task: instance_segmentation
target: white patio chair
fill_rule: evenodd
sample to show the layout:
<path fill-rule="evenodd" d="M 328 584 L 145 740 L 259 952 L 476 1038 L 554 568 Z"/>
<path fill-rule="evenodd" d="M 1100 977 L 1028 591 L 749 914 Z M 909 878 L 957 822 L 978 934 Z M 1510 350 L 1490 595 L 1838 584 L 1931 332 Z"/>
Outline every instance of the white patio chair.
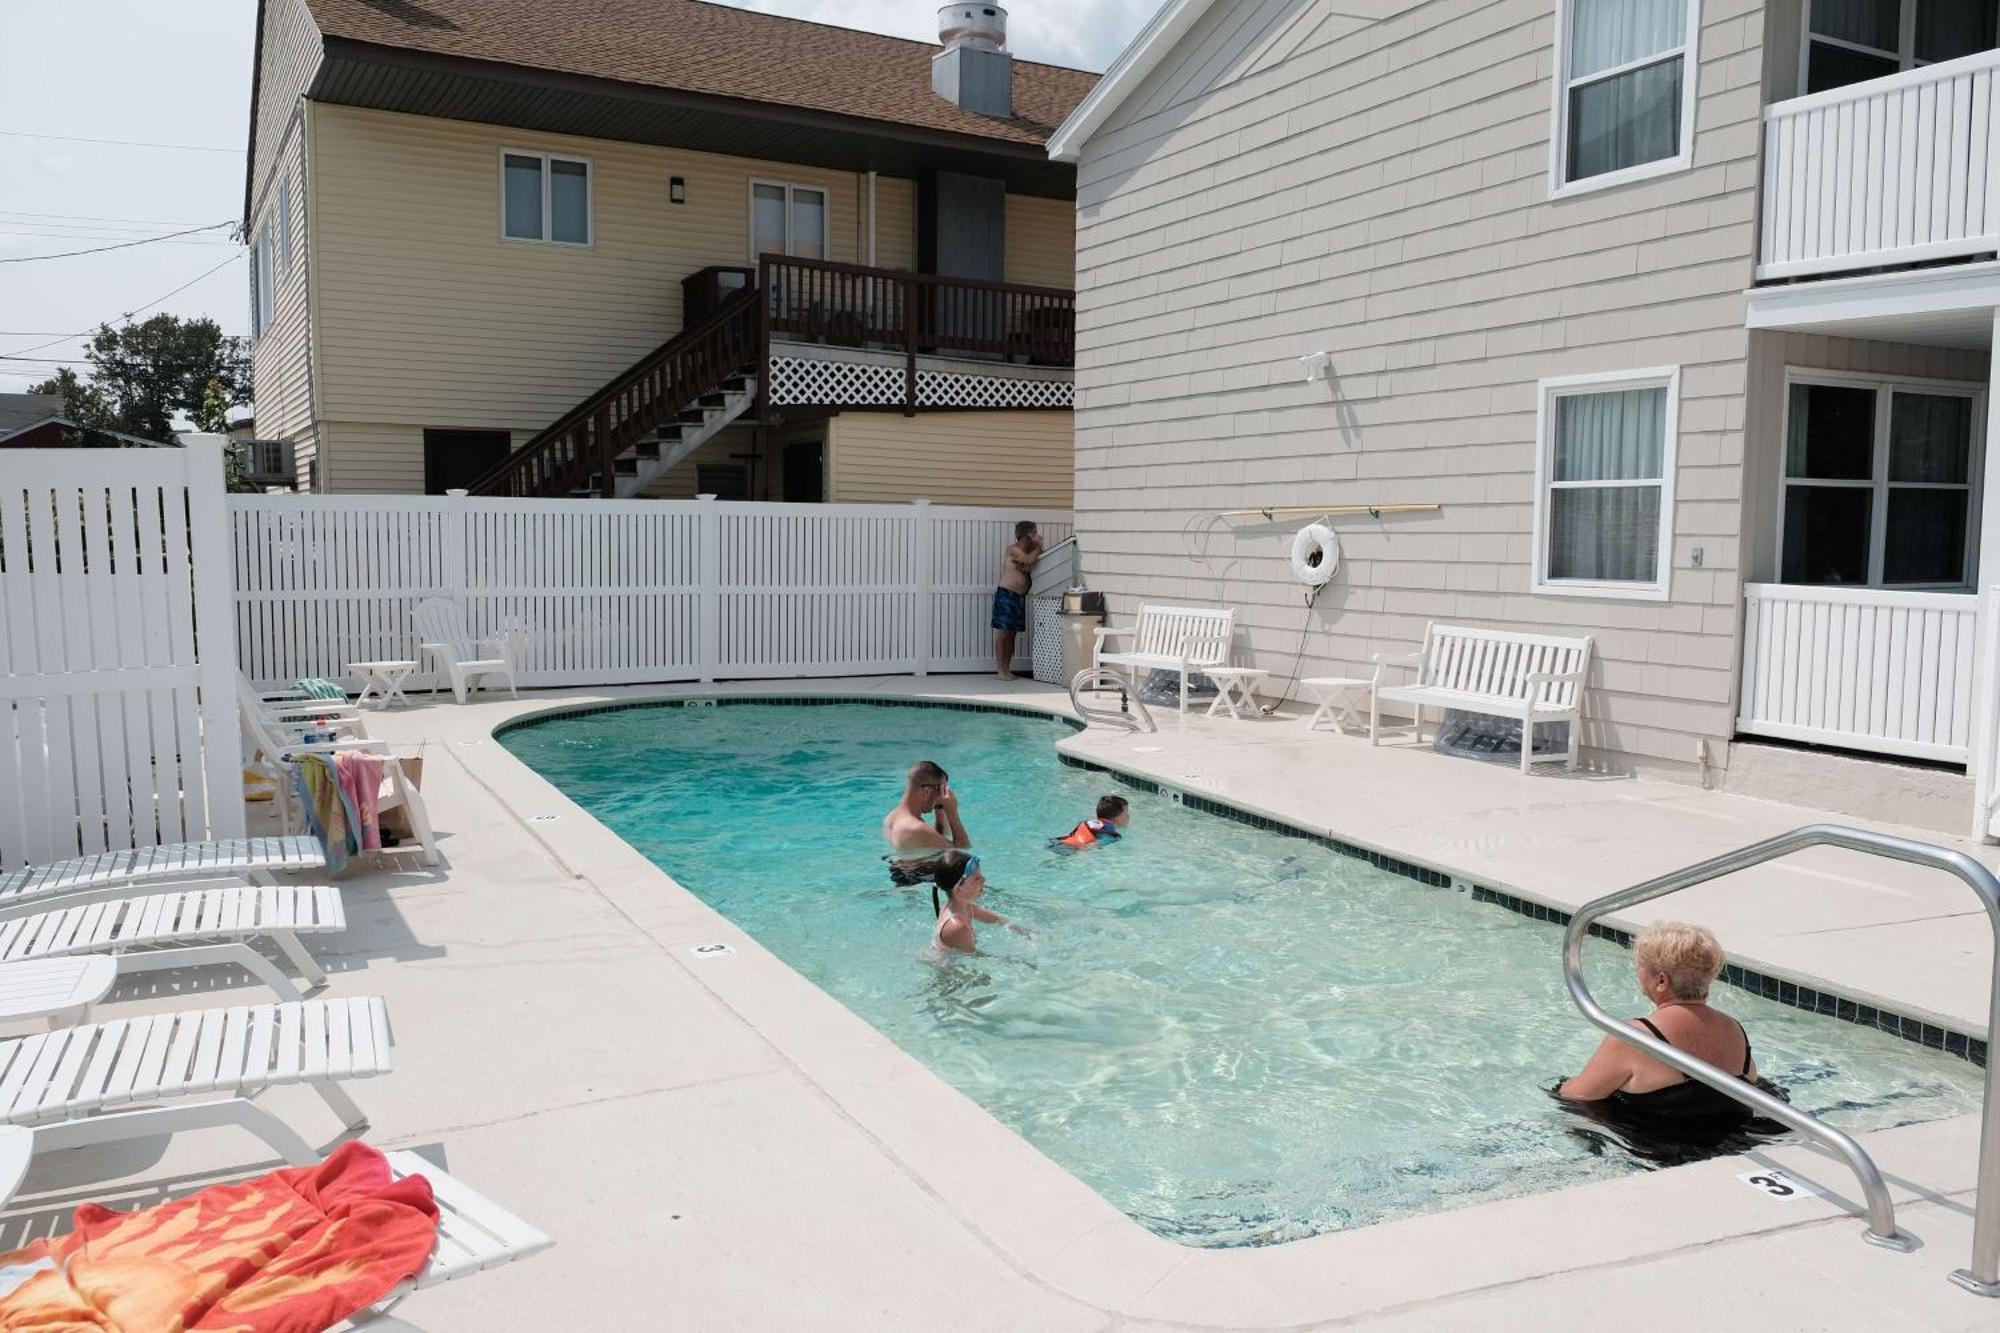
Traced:
<path fill-rule="evenodd" d="M 420 1175 L 428 1182 L 439 1210 L 436 1245 L 425 1267 L 411 1280 L 401 1284 L 367 1313 L 341 1327 L 384 1333 L 411 1327 L 386 1313 L 413 1293 L 537 1254 L 553 1245 L 551 1238 L 415 1152 L 400 1150 L 383 1153 L 395 1180 Z M 34 1130 L 16 1125 L 0 1125 L 0 1207 L 4 1207 L 18 1192 L 38 1147 Z"/>
<path fill-rule="evenodd" d="M 378 795 L 378 814 L 404 808 L 411 828 L 423 850 L 426 863 L 434 866 L 441 863 L 425 804 L 416 786 L 409 781 L 399 759 L 390 752 L 385 742 L 353 738 L 329 741 L 303 742 L 270 727 L 259 710 L 246 701 L 239 710 L 246 739 L 246 748 L 254 751 L 247 767 L 266 776 L 276 785 L 281 831 L 289 835 L 292 827 L 292 801 L 295 794 L 290 780 L 299 756 L 314 754 L 330 756 L 346 751 L 357 751 L 382 760 L 383 780 Z"/>
<path fill-rule="evenodd" d="M 366 738 L 364 715 L 354 703 L 346 700 L 321 699 L 295 691 L 262 692 L 239 670 L 239 697 L 246 705 L 258 707 L 275 730 L 323 731 L 354 738 Z"/>
<path fill-rule="evenodd" d="M 467 626 L 464 610 L 459 603 L 443 598 L 430 598 L 419 603 L 411 610 L 421 651 L 430 661 L 433 696 L 441 679 L 447 679 L 457 702 L 464 705 L 470 692 L 487 676 L 503 677 L 511 696 L 516 696 L 514 656 L 517 636 L 511 634 L 474 639 Z"/>
<path fill-rule="evenodd" d="M 0 964 L 87 954 L 113 955 L 119 975 L 187 967 L 229 965 L 242 967 L 270 987 L 280 1000 L 302 1000 L 302 991 L 255 943 L 266 942 L 290 962 L 310 989 L 323 985 L 327 977 L 301 942 L 300 935 L 334 933 L 347 927 L 340 889 L 329 885 L 269 886 L 231 884 L 61 907 L 0 922 Z"/>
<path fill-rule="evenodd" d="M 217 880 L 247 883 L 280 872 L 324 871 L 324 849 L 309 835 L 177 843 L 108 852 L 20 869 L 0 876 L 0 919 L 42 909 L 55 901 L 65 905 L 126 894 L 137 885 Z"/>

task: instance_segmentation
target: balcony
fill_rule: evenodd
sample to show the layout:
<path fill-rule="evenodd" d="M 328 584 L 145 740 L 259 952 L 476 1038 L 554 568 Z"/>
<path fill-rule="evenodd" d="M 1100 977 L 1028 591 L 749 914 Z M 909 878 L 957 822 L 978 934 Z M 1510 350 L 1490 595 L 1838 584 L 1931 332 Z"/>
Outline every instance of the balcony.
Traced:
<path fill-rule="evenodd" d="M 1764 111 L 1763 217 L 1756 277 L 1759 281 L 1831 275 L 1992 255 L 2000 249 L 2000 102 L 1994 95 L 2000 51 L 1985 52 L 1770 105 Z"/>

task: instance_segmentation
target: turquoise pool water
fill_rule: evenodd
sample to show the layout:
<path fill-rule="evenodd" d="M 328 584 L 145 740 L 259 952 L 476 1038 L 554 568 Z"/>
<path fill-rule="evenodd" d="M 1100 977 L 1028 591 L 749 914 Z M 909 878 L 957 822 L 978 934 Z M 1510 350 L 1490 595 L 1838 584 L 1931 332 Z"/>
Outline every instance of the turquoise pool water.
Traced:
<path fill-rule="evenodd" d="M 691 890 L 1139 1222 L 1174 1241 L 1205 1246 L 1261 1244 L 1645 1169 L 1621 1152 L 1592 1145 L 1541 1087 L 1586 1059 L 1595 1037 L 1561 989 L 1559 928 L 1379 869 L 1306 840 L 1195 811 L 1058 762 L 1059 723 L 987 712 L 844 704 L 640 708 L 557 719 L 506 732 L 503 744 Z M 1979 1069 L 1896 1038 L 1721 987 L 1717 1002 L 1748 1025 L 1761 1069 L 1804 1107 L 1847 1129 L 1873 1129 L 1978 1109 Z M 928 891 L 891 888 L 883 864 L 879 820 L 900 796 L 902 772 L 919 757 L 945 765 L 990 881 L 989 906 L 1037 930 L 1033 943 L 990 926 L 979 933 L 986 954 L 941 967 L 924 960 L 933 922 Z M 1124 843 L 1064 857 L 1045 848 L 1112 789 L 1133 800 L 1134 823 Z M 1592 985 L 1612 1008 L 1643 1012 L 1624 950 L 1593 940 L 1587 960 Z"/>

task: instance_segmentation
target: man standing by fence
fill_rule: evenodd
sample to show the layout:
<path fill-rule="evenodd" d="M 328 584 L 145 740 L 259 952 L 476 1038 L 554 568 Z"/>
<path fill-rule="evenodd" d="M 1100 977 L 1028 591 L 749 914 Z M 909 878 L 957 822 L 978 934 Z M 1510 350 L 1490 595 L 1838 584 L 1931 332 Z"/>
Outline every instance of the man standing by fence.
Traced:
<path fill-rule="evenodd" d="M 1010 668 L 1015 656 L 1017 637 L 1026 627 L 1026 599 L 1030 586 L 1030 575 L 1043 550 L 1041 534 L 1035 521 L 1023 520 L 1015 524 L 1015 541 L 1005 551 L 993 602 L 991 625 L 995 632 L 997 675 L 1003 682 L 1017 679 Z"/>

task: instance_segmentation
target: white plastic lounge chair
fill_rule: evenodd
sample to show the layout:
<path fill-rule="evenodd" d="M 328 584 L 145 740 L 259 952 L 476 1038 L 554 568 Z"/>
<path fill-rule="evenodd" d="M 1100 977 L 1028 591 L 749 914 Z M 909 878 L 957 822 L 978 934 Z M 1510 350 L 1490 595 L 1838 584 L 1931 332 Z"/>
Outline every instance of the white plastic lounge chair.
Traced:
<path fill-rule="evenodd" d="M 445 598 L 431 598 L 420 602 L 411 610 L 421 649 L 431 662 L 433 696 L 441 678 L 448 680 L 457 703 L 463 704 L 485 676 L 503 677 L 511 695 L 516 695 L 512 636 L 473 638 L 467 626 L 463 607 Z"/>
<path fill-rule="evenodd" d="M 133 886 L 151 883 L 194 882 L 216 879 L 244 881 L 278 872 L 324 871 L 324 852 L 317 840 L 305 835 L 180 843 L 113 851 L 37 866 L 31 865 L 0 876 L 0 918 L 38 910 L 58 901 L 66 905 L 85 900 L 126 894 Z"/>
<path fill-rule="evenodd" d="M 248 970 L 283 1000 L 303 999 L 300 988 L 252 943 L 264 939 L 289 961 L 310 988 L 321 986 L 327 978 L 300 941 L 300 935 L 339 932 L 346 924 L 340 890 L 329 885 L 295 886 L 225 885 L 64 907 L 0 923 L 0 964 L 82 954 L 114 954 L 120 975 L 185 967 L 233 964 Z"/>
<path fill-rule="evenodd" d="M 281 829 L 289 835 L 292 825 L 292 785 L 290 780 L 297 756 L 312 754 L 331 755 L 354 750 L 382 760 L 383 768 L 382 784 L 378 796 L 378 812 L 385 813 L 399 808 L 407 810 L 409 824 L 423 850 L 427 865 L 437 865 L 440 861 L 425 805 L 415 785 L 410 783 L 401 764 L 384 742 L 352 738 L 332 741 L 302 742 L 271 728 L 258 710 L 245 701 L 239 708 L 247 745 L 256 753 L 247 766 L 268 776 L 277 787 Z"/>
<path fill-rule="evenodd" d="M 410 1294 L 534 1255 L 552 1246 L 551 1238 L 418 1154 L 408 1151 L 388 1151 L 383 1154 L 395 1180 L 419 1174 L 427 1180 L 439 1209 L 437 1241 L 428 1263 L 414 1279 L 397 1287 L 368 1314 L 357 1318 L 350 1326 L 382 1333 L 409 1326 L 386 1314 Z M 13 1198 L 24 1180 L 36 1148 L 35 1131 L 20 1126 L 0 1124 L 0 1208 Z"/>
<path fill-rule="evenodd" d="M 238 671 L 239 697 L 243 706 L 257 708 L 274 730 L 332 732 L 346 737 L 366 739 L 365 716 L 355 704 L 346 700 L 321 699 L 295 691 L 259 692 L 243 672 Z"/>
<path fill-rule="evenodd" d="M 318 1157 L 295 1130 L 249 1099 L 269 1086 L 305 1084 L 323 1098 L 349 1131 L 365 1128 L 367 1119 L 338 1083 L 391 1072 L 391 1039 L 385 1002 L 375 996 L 181 1011 L 96 1022 L 0 1041 L 0 1123 L 32 1127 L 35 1153 L 169 1134 L 187 1129 L 233 1124 L 253 1133 L 292 1164 L 310 1164 Z M 153 1103 L 213 1092 L 225 1093 L 223 1100 L 162 1106 Z"/>

